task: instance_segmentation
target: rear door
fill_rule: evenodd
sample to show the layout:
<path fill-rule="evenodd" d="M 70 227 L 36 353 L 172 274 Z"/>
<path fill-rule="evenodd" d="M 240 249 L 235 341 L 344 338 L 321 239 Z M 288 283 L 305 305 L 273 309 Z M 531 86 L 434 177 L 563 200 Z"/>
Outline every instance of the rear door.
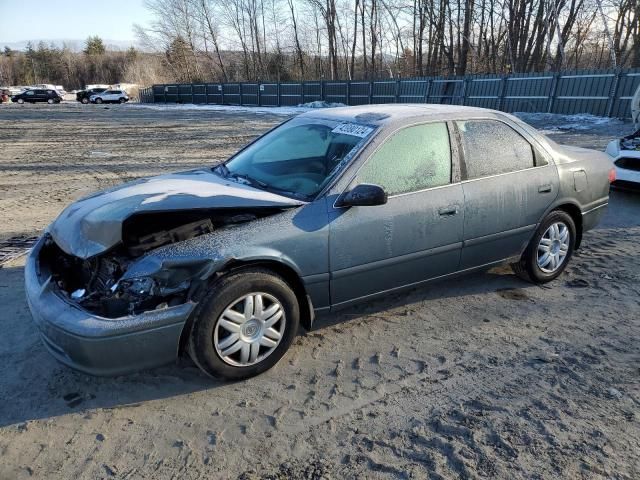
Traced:
<path fill-rule="evenodd" d="M 520 254 L 526 245 L 538 223 L 557 195 L 559 184 L 556 167 L 526 133 L 507 123 L 496 119 L 477 119 L 456 122 L 463 152 L 462 173 L 462 184 L 465 200 L 464 241 L 460 268 L 465 269 L 488 264 Z"/>
<path fill-rule="evenodd" d="M 346 190 L 364 183 L 381 185 L 389 196 L 385 205 L 342 208 L 330 207 L 330 244 L 331 300 L 333 305 L 346 304 L 354 300 L 416 283 L 453 272 L 458 267 L 462 242 L 463 210 L 463 194 L 458 175 L 456 151 L 452 151 L 448 125 L 444 122 L 408 126 L 391 135 L 362 166 Z"/>

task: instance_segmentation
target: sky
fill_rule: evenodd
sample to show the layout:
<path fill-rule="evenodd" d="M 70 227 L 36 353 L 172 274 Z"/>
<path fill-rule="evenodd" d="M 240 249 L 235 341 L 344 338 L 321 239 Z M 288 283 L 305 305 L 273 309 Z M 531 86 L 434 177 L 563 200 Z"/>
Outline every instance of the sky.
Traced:
<path fill-rule="evenodd" d="M 80 0 L 0 0 L 0 47 L 6 44 L 31 40 L 71 40 L 84 41 L 89 35 L 97 35 L 106 40 L 134 43 L 133 23 L 144 24 L 148 23 L 150 16 L 144 7 L 144 0 L 110 0 L 102 1 Z"/>

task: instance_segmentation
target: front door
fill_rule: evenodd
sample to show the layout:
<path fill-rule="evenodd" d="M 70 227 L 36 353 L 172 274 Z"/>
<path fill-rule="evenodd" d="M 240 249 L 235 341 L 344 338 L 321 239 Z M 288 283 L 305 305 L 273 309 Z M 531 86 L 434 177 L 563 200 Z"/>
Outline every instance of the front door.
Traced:
<path fill-rule="evenodd" d="M 449 132 L 446 122 L 410 126 L 396 132 L 366 161 L 351 183 L 349 189 L 363 183 L 381 185 L 389 196 L 386 205 L 343 208 L 329 207 L 330 241 L 331 302 L 334 306 L 347 304 L 354 300 L 416 283 L 453 272 L 458 268 L 462 242 L 464 207 L 462 187 L 452 175 L 452 154 Z"/>

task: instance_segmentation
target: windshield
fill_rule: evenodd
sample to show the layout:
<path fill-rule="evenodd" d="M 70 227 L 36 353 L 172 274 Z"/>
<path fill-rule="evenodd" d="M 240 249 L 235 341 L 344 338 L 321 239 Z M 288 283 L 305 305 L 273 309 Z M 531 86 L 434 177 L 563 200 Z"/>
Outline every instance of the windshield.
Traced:
<path fill-rule="evenodd" d="M 349 161 L 374 131 L 374 127 L 362 124 L 333 121 L 329 120 L 304 117 L 291 120 L 271 131 L 215 170 L 223 176 L 261 188 L 285 195 L 308 200 L 313 199 L 324 187 Z"/>

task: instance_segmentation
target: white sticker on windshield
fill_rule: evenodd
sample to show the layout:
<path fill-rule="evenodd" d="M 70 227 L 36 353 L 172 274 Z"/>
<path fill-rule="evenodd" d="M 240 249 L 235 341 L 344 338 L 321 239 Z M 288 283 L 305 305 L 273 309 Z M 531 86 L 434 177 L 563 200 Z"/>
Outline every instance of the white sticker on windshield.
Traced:
<path fill-rule="evenodd" d="M 332 133 L 338 134 L 342 134 L 354 136 L 362 138 L 367 137 L 373 130 L 373 128 L 368 126 L 350 123 L 341 123 L 332 130 Z"/>

